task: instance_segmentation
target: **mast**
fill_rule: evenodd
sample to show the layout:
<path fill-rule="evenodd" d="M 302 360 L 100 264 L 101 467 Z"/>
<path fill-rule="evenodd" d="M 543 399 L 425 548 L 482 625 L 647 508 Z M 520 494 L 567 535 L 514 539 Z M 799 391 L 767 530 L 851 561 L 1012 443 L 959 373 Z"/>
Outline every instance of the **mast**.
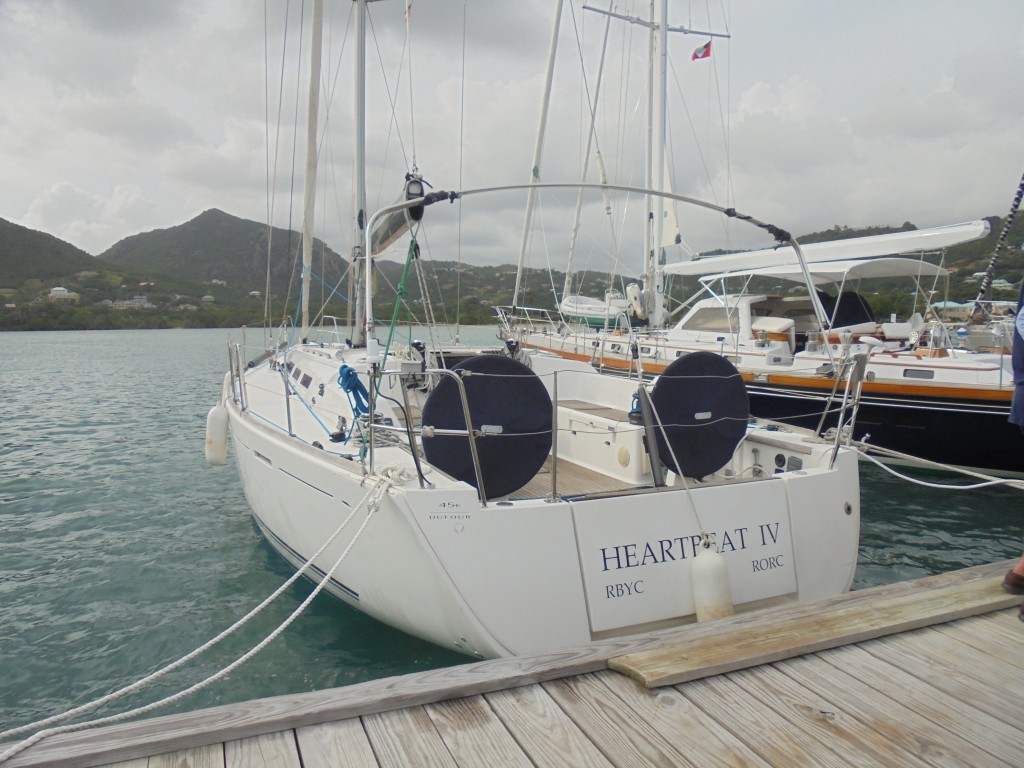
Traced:
<path fill-rule="evenodd" d="M 649 131 L 650 141 L 648 156 L 648 188 L 662 192 L 664 188 L 667 82 L 667 4 L 665 0 L 651 0 L 652 26 L 650 32 L 651 47 L 650 62 L 651 71 L 650 106 L 651 127 Z M 646 280 L 647 293 L 646 300 L 650 322 L 653 327 L 659 327 L 664 321 L 664 254 L 662 245 L 664 222 L 665 199 L 660 195 L 648 196 L 649 225 L 645 239 L 645 254 L 647 259 Z"/>
<path fill-rule="evenodd" d="M 581 174 L 581 181 L 586 182 L 589 166 L 590 155 L 594 140 L 596 131 L 597 110 L 604 76 L 604 67 L 610 29 L 611 17 L 607 17 L 605 27 L 597 78 L 594 93 L 593 101 L 590 107 L 591 118 L 586 147 L 583 158 L 583 166 Z M 566 299 L 572 292 L 572 285 L 573 275 L 572 264 L 579 231 L 584 190 L 580 189 L 578 193 L 570 241 L 562 299 Z M 605 184 L 607 180 L 601 160 L 599 147 L 598 152 L 598 160 L 600 179 Z M 606 196 L 606 212 L 610 214 L 610 205 Z"/>
<path fill-rule="evenodd" d="M 354 144 L 354 225 L 350 281 L 353 286 L 355 313 L 353 321 L 353 346 L 363 346 L 366 341 L 368 329 L 367 315 L 369 298 L 364 295 L 364 286 L 372 282 L 369 278 L 369 267 L 364 249 L 366 218 L 365 148 L 365 48 L 366 26 L 366 0 L 356 0 L 356 46 L 354 74 L 354 113 L 355 117 Z"/>
<path fill-rule="evenodd" d="M 550 42 L 545 87 L 542 99 L 541 112 L 531 171 L 530 185 L 537 183 L 540 179 L 540 171 L 547 117 L 549 108 L 554 66 L 557 49 L 557 42 L 562 12 L 563 0 L 557 0 Z M 516 281 L 512 301 L 513 310 L 518 305 L 527 244 L 532 223 L 536 190 L 531 186 L 528 192 L 526 211 L 521 242 L 521 248 L 517 268 Z"/>
<path fill-rule="evenodd" d="M 669 32 L 677 32 L 727 38 L 728 34 L 668 25 L 667 0 L 650 0 L 648 20 L 584 5 L 584 9 L 645 27 L 649 30 L 648 88 L 650 95 L 648 101 L 645 158 L 645 185 L 647 189 L 665 193 L 666 165 L 665 147 L 667 131 L 667 41 Z M 644 224 L 643 244 L 644 254 L 644 309 L 653 327 L 662 324 L 665 318 L 665 257 L 663 249 L 663 233 L 665 225 L 665 198 L 659 194 L 649 194 L 644 197 L 647 220 Z"/>
<path fill-rule="evenodd" d="M 302 252 L 303 257 L 301 299 L 301 339 L 304 343 L 308 339 L 309 321 L 309 300 L 315 206 L 317 163 L 317 139 L 322 29 L 322 0 L 314 0 L 312 11 L 312 34 L 310 56 L 310 74 L 308 100 L 306 162 L 304 189 L 304 209 L 302 243 L 303 247 Z"/>

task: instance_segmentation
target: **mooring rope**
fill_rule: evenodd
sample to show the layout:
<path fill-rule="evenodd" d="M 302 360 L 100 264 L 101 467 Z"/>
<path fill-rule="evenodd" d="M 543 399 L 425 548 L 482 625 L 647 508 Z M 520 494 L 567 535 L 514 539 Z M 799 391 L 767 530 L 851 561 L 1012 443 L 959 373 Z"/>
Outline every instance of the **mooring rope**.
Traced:
<path fill-rule="evenodd" d="M 944 490 L 974 490 L 1001 485 L 1005 485 L 1018 490 L 1024 490 L 1024 480 L 1013 478 L 1000 478 L 938 462 L 928 460 L 861 442 L 854 442 L 853 446 L 857 448 L 860 455 L 895 477 L 920 486 Z M 935 483 L 919 479 L 897 471 L 881 460 L 869 454 L 869 450 L 891 459 L 898 459 L 916 464 L 925 468 L 950 472 L 980 479 L 981 482 L 968 485 L 962 484 Z"/>
<path fill-rule="evenodd" d="M 57 715 L 0 733 L 2 739 L 42 727 L 30 737 L 13 745 L 0 755 L 0 764 L 49 736 L 80 731 L 115 723 L 145 714 L 182 699 L 213 684 L 232 672 L 259 652 L 288 628 L 323 589 L 361 536 L 389 488 L 406 478 L 407 472 L 404 467 L 390 467 L 380 470 L 377 481 L 315 554 L 302 565 L 293 576 L 248 614 L 208 642 L 178 660 L 130 685 L 105 696 Z M 51 728 L 45 726 L 91 710 L 137 690 L 173 671 L 226 638 L 258 614 L 301 576 L 338 536 L 365 503 L 367 510 L 366 517 L 343 552 L 305 600 L 274 630 L 255 646 L 226 667 L 190 687 L 152 703 L 118 714 L 94 720 Z"/>

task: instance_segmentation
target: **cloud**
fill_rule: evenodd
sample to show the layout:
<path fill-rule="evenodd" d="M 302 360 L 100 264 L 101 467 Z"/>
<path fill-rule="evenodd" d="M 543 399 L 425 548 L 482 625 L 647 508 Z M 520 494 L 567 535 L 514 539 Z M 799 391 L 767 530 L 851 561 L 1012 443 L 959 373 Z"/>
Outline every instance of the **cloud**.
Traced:
<path fill-rule="evenodd" d="M 670 6 L 670 23 L 731 32 L 733 39 L 717 41 L 711 59 L 691 63 L 689 54 L 704 37 L 675 35 L 670 43 L 670 150 L 674 191 L 728 205 L 801 234 L 834 226 L 913 223 L 926 226 L 1005 212 L 1019 179 L 1019 140 L 1024 127 L 1024 6 L 1014 0 L 989 0 L 984 14 L 963 15 L 962 4 L 936 0 L 925 15 L 909 4 L 794 4 L 779 9 L 748 0 L 732 0 L 724 16 L 675 18 L 680 9 Z M 304 134 L 298 102 L 305 98 L 301 70 L 309 48 L 300 32 L 309 6 L 277 0 L 263 4 L 240 0 L 145 3 L 111 0 L 1 0 L 0 10 L 0 164 L 0 216 L 44 229 L 94 252 L 145 228 L 174 226 L 213 206 L 259 221 L 267 214 L 267 121 L 276 163 L 275 224 L 286 224 L 302 204 L 289 193 L 300 188 Z M 413 6 L 409 49 L 402 1 L 370 5 L 368 172 L 370 209 L 394 199 L 414 158 L 428 181 L 445 188 L 524 182 L 529 178 L 553 12 L 549 0 L 503 3 L 417 2 Z M 580 78 L 593 91 L 605 20 L 573 1 L 563 17 L 542 178 L 574 181 L 580 172 L 589 121 Z M 332 111 L 319 189 L 328 243 L 344 252 L 351 237 L 352 130 L 351 29 L 352 3 L 328 4 L 323 114 Z M 642 183 L 646 31 L 614 22 L 598 116 L 598 143 L 609 180 Z M 442 240 L 460 233 L 475 262 L 512 261 L 518 256 L 525 192 L 466 201 L 461 225 L 452 208 L 429 214 L 433 244 L 451 253 Z M 615 197 L 610 220 L 596 194 L 584 205 L 586 246 L 605 269 L 615 253 L 631 268 L 639 262 L 637 198 Z M 564 260 L 576 196 L 546 192 L 541 196 L 548 237 L 533 236 L 536 263 Z M 685 239 L 696 249 L 764 243 L 761 234 L 723 226 L 719 219 L 680 210 Z M 621 244 L 597 245 L 612 221 Z M 625 10 L 643 16 L 642 1 Z"/>
<path fill-rule="evenodd" d="M 60 232 L 62 238 L 96 256 L 121 238 L 124 232 L 136 233 L 154 228 L 161 220 L 155 205 L 144 197 L 140 188 L 129 185 L 120 185 L 114 188 L 110 196 L 104 198 L 65 182 L 59 182 L 45 190 L 32 201 L 24 218 L 25 225 L 45 232 Z"/>

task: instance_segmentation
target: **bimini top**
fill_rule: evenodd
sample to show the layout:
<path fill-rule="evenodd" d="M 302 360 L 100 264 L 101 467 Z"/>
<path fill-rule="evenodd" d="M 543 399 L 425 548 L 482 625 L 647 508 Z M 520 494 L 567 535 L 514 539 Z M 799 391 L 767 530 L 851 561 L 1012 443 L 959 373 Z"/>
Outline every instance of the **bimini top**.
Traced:
<path fill-rule="evenodd" d="M 932 228 L 800 245 L 808 264 L 880 257 L 914 252 L 935 250 L 985 237 L 991 232 L 989 222 L 983 220 Z M 665 265 L 665 274 L 696 276 L 717 273 L 756 269 L 798 263 L 794 249 L 790 245 L 776 248 L 710 257 Z"/>
<path fill-rule="evenodd" d="M 949 273 L 945 268 L 920 260 L 901 257 L 880 257 L 882 258 L 854 259 L 808 264 L 808 269 L 815 284 L 839 283 L 854 279 L 892 277 L 922 277 L 945 276 Z M 700 277 L 701 282 L 709 283 L 728 277 L 762 276 L 804 282 L 804 274 L 798 264 L 788 264 L 756 269 L 746 269 L 726 272 Z"/>

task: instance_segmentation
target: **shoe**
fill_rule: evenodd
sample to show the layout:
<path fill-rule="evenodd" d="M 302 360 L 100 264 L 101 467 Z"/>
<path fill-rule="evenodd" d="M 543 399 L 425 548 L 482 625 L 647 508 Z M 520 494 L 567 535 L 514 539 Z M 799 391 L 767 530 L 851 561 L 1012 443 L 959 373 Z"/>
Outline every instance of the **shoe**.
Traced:
<path fill-rule="evenodd" d="M 1012 570 L 1007 572 L 1002 585 L 1004 590 L 1012 594 L 1024 595 L 1024 577 L 1017 574 Z"/>

